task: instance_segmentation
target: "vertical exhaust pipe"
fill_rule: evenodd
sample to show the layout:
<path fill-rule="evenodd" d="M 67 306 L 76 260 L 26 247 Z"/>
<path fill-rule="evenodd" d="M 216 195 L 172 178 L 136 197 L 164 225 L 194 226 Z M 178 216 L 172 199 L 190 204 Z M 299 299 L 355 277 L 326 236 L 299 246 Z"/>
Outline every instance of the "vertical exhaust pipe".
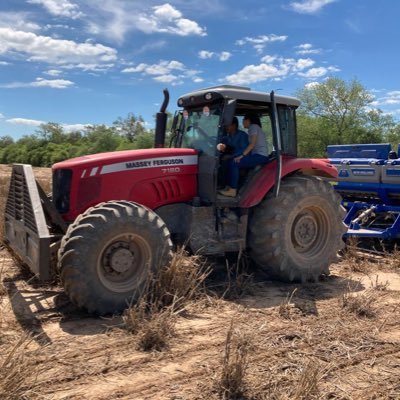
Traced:
<path fill-rule="evenodd" d="M 168 89 L 163 89 L 164 99 L 159 111 L 156 115 L 155 139 L 154 148 L 162 148 L 164 147 L 166 131 L 167 119 L 167 115 L 166 111 L 169 101 L 169 93 Z"/>

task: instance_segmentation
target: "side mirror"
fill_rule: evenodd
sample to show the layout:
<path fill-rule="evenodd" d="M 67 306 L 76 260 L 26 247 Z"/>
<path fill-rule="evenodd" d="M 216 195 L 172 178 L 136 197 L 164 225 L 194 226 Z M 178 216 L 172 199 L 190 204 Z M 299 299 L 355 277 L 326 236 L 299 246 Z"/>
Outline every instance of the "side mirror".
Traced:
<path fill-rule="evenodd" d="M 231 99 L 227 100 L 224 107 L 222 116 L 221 121 L 221 126 L 226 126 L 231 124 L 236 110 L 236 105 L 237 101 L 234 99 Z"/>

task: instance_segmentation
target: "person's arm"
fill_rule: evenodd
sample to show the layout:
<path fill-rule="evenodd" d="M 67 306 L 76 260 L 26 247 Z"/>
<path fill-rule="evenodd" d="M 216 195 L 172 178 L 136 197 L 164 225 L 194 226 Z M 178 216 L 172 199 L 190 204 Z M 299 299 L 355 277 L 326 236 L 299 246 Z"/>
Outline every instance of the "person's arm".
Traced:
<path fill-rule="evenodd" d="M 228 140 L 228 138 L 226 135 L 221 138 L 221 142 L 217 144 L 217 150 L 221 152 L 225 152 L 228 146 L 227 144 Z"/>
<path fill-rule="evenodd" d="M 257 141 L 257 131 L 253 131 L 250 126 L 249 131 L 249 143 L 247 147 L 242 151 L 242 154 L 234 158 L 235 162 L 239 162 L 243 157 L 249 155 L 255 146 Z"/>
<path fill-rule="evenodd" d="M 234 157 L 238 157 L 238 156 L 242 155 L 243 151 L 248 147 L 249 143 L 249 138 L 247 133 L 243 131 L 239 131 L 238 130 L 236 143 L 234 147 L 235 149 L 234 153 Z"/>

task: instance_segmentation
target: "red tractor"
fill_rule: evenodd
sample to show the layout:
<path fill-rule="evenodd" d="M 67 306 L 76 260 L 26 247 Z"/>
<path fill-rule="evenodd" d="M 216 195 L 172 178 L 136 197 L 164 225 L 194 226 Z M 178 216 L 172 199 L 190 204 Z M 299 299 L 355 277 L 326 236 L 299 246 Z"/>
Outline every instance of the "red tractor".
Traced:
<path fill-rule="evenodd" d="M 65 290 L 73 303 L 92 312 L 103 314 L 119 311 L 136 298 L 149 273 L 167 262 L 174 245 L 185 244 L 194 254 L 217 255 L 246 250 L 256 266 L 277 279 L 288 281 L 316 281 L 320 275 L 329 273 L 329 266 L 342 246 L 343 216 L 340 199 L 326 179 L 338 175 L 336 170 L 326 159 L 297 159 L 296 110 L 300 103 L 294 98 L 258 92 L 243 87 L 217 86 L 189 93 L 178 99 L 179 110 L 174 115 L 169 149 L 164 147 L 167 116 L 165 112 L 169 97 L 167 90 L 156 124 L 155 148 L 114 152 L 84 156 L 58 163 L 52 167 L 53 179 L 52 197 L 47 196 L 35 181 L 31 166 L 14 164 L 5 214 L 6 243 L 40 279 L 47 280 L 57 265 Z M 256 113 L 260 118 L 272 152 L 269 163 L 245 172 L 236 198 L 221 197 L 217 193 L 220 159 L 216 146 L 224 133 L 223 127 L 230 123 L 235 115 L 240 119 L 247 112 Z"/>

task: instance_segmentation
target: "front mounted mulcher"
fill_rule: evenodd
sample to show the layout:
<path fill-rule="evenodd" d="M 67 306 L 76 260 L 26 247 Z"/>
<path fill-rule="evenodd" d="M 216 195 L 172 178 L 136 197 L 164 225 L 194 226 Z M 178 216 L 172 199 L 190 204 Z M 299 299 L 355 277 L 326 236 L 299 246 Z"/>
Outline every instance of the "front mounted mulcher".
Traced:
<path fill-rule="evenodd" d="M 8 197 L 5 210 L 5 242 L 9 247 L 30 269 L 40 280 L 50 280 L 60 240 L 67 228 L 65 223 L 34 177 L 32 166 L 21 164 L 14 164 L 13 166 Z"/>

